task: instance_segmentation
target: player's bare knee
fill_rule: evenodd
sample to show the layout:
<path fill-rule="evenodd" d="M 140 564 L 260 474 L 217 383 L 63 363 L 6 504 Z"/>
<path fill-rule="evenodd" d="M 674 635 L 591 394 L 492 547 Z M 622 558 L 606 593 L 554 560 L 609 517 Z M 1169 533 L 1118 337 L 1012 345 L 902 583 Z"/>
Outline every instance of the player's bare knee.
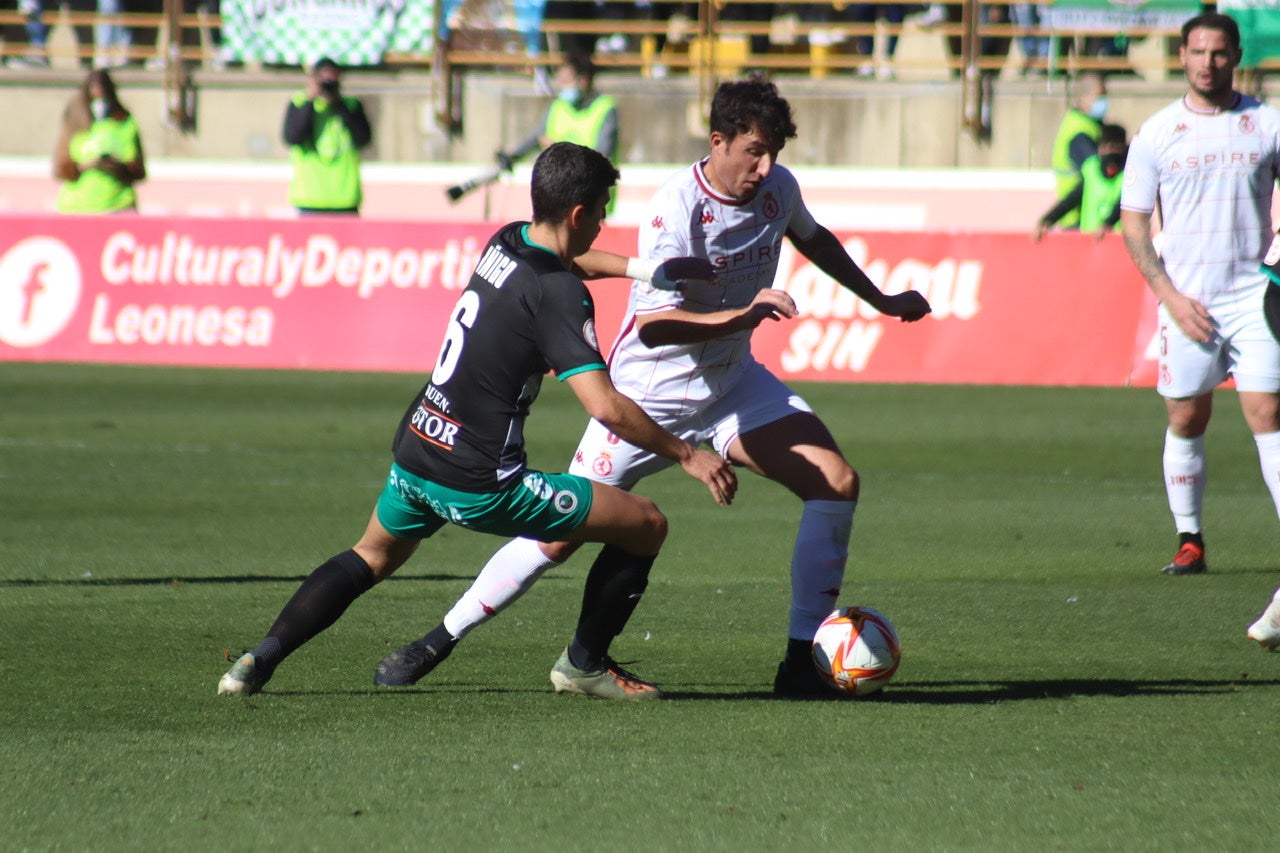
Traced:
<path fill-rule="evenodd" d="M 566 561 L 573 555 L 580 546 L 581 543 L 568 542 L 541 542 L 538 546 L 546 558 L 553 561 L 558 564 Z"/>
<path fill-rule="evenodd" d="M 844 465 L 840 470 L 828 475 L 828 483 L 836 500 L 857 501 L 860 490 L 860 479 L 856 470 L 850 466 Z"/>
<path fill-rule="evenodd" d="M 664 542 L 668 532 L 668 521 L 666 516 L 651 500 L 641 498 L 642 504 L 643 519 L 641 525 L 642 536 L 656 547 Z"/>

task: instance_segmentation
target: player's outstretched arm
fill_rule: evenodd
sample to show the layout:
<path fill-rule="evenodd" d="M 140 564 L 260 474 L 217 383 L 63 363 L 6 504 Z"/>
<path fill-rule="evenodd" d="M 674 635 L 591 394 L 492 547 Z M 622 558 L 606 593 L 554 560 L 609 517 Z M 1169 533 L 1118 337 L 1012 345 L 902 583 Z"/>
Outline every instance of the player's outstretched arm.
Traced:
<path fill-rule="evenodd" d="M 716 453 L 697 448 L 665 430 L 650 418 L 636 403 L 619 392 L 613 385 L 606 371 L 598 370 L 575 374 L 566 381 L 589 415 L 619 437 L 636 446 L 680 463 L 686 473 L 705 484 L 718 504 L 727 505 L 732 502 L 737 488 L 736 475 L 727 461 Z"/>
<path fill-rule="evenodd" d="M 797 249 L 823 271 L 884 315 L 901 318 L 904 322 L 917 322 L 932 311 L 927 299 L 917 291 L 912 290 L 897 294 L 884 294 L 865 273 L 850 257 L 833 233 L 819 225 L 817 230 L 808 240 L 800 240 L 792 236 L 792 240 Z"/>
<path fill-rule="evenodd" d="M 592 280 L 609 277 L 637 280 L 647 283 L 660 290 L 681 290 L 687 282 L 693 280 L 714 282 L 716 273 L 713 265 L 705 259 L 693 257 L 678 257 L 661 261 L 622 256 L 608 251 L 593 248 L 574 259 L 574 273 L 584 280 Z"/>
<path fill-rule="evenodd" d="M 677 307 L 636 317 L 639 338 L 646 346 L 683 345 L 718 339 L 743 331 L 753 330 L 767 319 L 776 321 L 798 317 L 798 310 L 792 297 L 783 290 L 767 288 L 758 292 L 749 306 L 707 313 L 691 312 Z"/>

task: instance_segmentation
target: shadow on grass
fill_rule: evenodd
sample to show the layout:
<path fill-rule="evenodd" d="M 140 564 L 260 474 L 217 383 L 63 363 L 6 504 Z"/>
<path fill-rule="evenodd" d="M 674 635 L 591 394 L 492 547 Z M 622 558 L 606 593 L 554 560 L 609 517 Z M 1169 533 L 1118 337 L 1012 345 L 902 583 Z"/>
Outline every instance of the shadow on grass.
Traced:
<path fill-rule="evenodd" d="M 890 686 L 882 693 L 861 699 L 844 699 L 836 695 L 833 701 L 847 701 L 855 703 L 944 705 L 987 704 L 1011 701 L 1052 700 L 1099 696 L 1123 698 L 1140 696 L 1229 694 L 1253 687 L 1280 687 L 1280 678 L 1253 679 L 1245 675 L 1236 680 L 1171 679 L 1167 680 L 1089 679 L 1054 679 L 981 682 L 977 681 L 907 682 Z M 829 701 L 821 697 L 809 700 L 794 700 L 759 691 L 735 692 L 668 692 L 665 698 L 678 701 L 693 700 L 777 699 L 781 701 Z"/>
<path fill-rule="evenodd" d="M 68 579 L 29 578 L 9 579 L 0 579 L 0 588 L 47 587 L 79 587 L 83 588 L 100 587 L 155 586 L 194 584 L 224 584 L 283 583 L 298 584 L 307 579 L 308 575 L 288 576 L 246 575 L 228 576 L 131 578 L 107 578 L 87 577 Z M 436 574 L 394 576 L 382 583 L 423 582 L 449 582 L 474 580 L 476 574 Z M 549 574 L 543 576 L 542 581 L 562 579 Z"/>
<path fill-rule="evenodd" d="M 1035 700 L 1056 700 L 1091 697 L 1116 697 L 1209 695 L 1230 694 L 1254 687 L 1280 688 L 1280 679 L 1253 679 L 1244 677 L 1238 680 L 1206 680 L 1186 679 L 1152 680 L 1102 679 L 1026 680 L 992 682 L 962 681 L 906 683 L 889 688 L 885 692 L 861 699 L 846 699 L 834 694 L 831 698 L 793 699 L 776 696 L 769 690 L 724 690 L 709 686 L 705 691 L 664 691 L 664 701 L 749 701 L 842 702 L 862 704 L 966 705 Z M 434 684 L 399 688 L 376 688 L 334 691 L 284 690 L 263 692 L 267 696 L 295 697 L 372 696 L 392 698 L 397 697 L 419 701 L 426 697 L 446 698 L 451 695 L 509 694 L 550 694 L 548 689 L 497 688 L 467 683 L 438 682 Z M 564 697 L 569 701 L 594 701 L 584 697 Z"/>

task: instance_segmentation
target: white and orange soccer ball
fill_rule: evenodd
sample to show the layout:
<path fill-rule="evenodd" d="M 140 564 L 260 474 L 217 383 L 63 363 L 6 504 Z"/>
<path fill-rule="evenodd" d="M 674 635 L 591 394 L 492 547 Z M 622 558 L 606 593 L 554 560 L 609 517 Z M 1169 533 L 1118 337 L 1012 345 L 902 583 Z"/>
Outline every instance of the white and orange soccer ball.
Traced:
<path fill-rule="evenodd" d="M 880 691 L 893 677 L 899 667 L 901 650 L 897 632 L 886 616 L 870 607 L 842 607 L 832 612 L 817 629 L 812 648 L 816 668 L 835 690 L 850 696 L 864 697 Z"/>

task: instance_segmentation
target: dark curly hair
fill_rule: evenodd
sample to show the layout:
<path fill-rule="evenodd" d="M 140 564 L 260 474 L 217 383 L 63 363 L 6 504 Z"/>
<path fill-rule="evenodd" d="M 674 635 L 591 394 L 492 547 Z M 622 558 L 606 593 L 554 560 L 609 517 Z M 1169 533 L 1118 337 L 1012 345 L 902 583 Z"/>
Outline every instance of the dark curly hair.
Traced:
<path fill-rule="evenodd" d="M 789 103 L 780 96 L 774 83 L 759 74 L 754 74 L 743 80 L 725 82 L 719 86 L 712 101 L 710 117 L 710 129 L 731 141 L 739 134 L 754 131 L 769 144 L 780 150 L 788 139 L 796 138 L 797 130 L 793 121 Z"/>

